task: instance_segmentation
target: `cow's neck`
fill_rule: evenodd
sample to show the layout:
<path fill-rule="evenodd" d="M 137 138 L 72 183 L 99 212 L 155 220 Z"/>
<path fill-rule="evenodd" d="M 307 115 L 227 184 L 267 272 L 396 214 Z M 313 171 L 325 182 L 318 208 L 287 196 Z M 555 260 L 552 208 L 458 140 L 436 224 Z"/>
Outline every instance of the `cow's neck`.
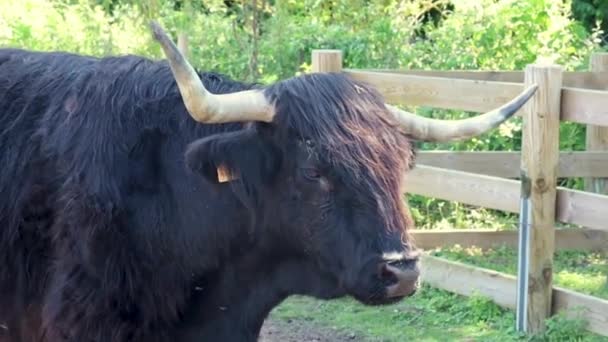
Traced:
<path fill-rule="evenodd" d="M 296 260 L 286 261 L 276 264 L 279 259 L 265 260 L 255 256 L 247 256 L 237 264 L 227 267 L 222 273 L 217 275 L 218 279 L 208 288 L 202 287 L 190 303 L 191 310 L 185 314 L 180 336 L 177 340 L 182 341 L 233 341 L 256 342 L 265 318 L 273 308 L 290 295 L 295 294 L 308 294 L 320 297 L 335 297 L 330 293 L 322 293 L 325 289 L 332 288 L 331 284 L 316 277 L 311 265 Z M 276 265 L 271 267 L 259 265 L 272 265 Z"/>

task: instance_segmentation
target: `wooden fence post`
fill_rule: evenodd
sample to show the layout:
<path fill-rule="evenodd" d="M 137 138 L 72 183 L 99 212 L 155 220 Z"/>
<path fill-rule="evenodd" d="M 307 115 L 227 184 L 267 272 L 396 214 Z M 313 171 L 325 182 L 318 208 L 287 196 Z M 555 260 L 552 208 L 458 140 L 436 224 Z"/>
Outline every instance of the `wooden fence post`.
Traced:
<path fill-rule="evenodd" d="M 520 213 L 524 219 L 522 225 L 528 233 L 523 247 L 527 261 L 525 265 L 520 264 L 520 278 L 525 281 L 521 293 L 517 320 L 519 329 L 533 334 L 545 330 L 545 319 L 551 315 L 552 291 L 553 257 L 555 242 L 555 232 L 554 228 L 555 218 L 557 171 L 559 155 L 559 134 L 561 91 L 563 74 L 562 66 L 552 65 L 548 66 L 528 65 L 525 71 L 525 85 L 538 84 L 537 94 L 525 105 L 523 112 L 521 176 L 522 188 L 522 209 Z"/>
<path fill-rule="evenodd" d="M 606 127 L 587 125 L 586 142 L 586 151 L 608 151 L 608 127 Z M 604 194 L 608 194 L 608 178 L 590 178 L 585 180 L 585 191 L 594 192 Z M 608 71 L 608 53 L 595 53 L 591 55 L 590 62 L 590 68 L 592 72 L 597 72 Z"/>
<path fill-rule="evenodd" d="M 312 50 L 312 72 L 338 72 L 342 71 L 343 63 L 342 50 Z"/>

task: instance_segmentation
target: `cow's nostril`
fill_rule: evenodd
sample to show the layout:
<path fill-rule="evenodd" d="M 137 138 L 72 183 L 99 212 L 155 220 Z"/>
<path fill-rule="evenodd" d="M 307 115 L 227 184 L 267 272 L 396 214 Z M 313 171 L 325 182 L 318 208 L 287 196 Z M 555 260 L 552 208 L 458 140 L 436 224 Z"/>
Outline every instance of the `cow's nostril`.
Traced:
<path fill-rule="evenodd" d="M 403 297 L 412 295 L 416 290 L 418 286 L 419 271 L 414 261 L 411 266 L 412 261 L 404 260 L 403 265 L 398 261 L 382 264 L 380 274 L 382 283 L 386 288 L 387 297 Z"/>
<path fill-rule="evenodd" d="M 390 270 L 387 263 L 382 263 L 380 269 L 380 278 L 384 286 L 388 287 L 388 286 L 396 284 L 399 280 L 395 274 L 395 273 Z"/>

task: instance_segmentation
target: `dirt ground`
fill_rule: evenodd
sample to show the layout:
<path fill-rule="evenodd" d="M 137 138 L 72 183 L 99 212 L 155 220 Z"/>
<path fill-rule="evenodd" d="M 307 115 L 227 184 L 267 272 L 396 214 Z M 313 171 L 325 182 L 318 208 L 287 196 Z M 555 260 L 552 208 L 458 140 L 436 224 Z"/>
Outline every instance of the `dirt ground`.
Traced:
<path fill-rule="evenodd" d="M 362 342 L 365 340 L 353 333 L 343 333 L 330 328 L 317 326 L 312 323 L 302 320 L 293 320 L 287 321 L 272 319 L 269 318 L 264 325 L 258 342 L 347 342 L 351 342 L 355 341 Z"/>

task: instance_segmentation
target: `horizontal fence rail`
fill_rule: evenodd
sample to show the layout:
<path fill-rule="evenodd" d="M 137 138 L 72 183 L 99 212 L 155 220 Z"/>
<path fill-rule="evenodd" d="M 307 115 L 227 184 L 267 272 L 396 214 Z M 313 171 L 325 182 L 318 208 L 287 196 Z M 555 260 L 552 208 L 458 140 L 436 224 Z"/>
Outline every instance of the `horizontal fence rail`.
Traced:
<path fill-rule="evenodd" d="M 489 229 L 442 229 L 440 230 L 412 230 L 411 233 L 416 247 L 426 250 L 457 245 L 464 247 L 475 247 L 487 249 L 499 246 L 507 246 L 516 248 L 518 244 L 518 231 L 500 231 Z M 608 231 L 597 230 L 593 229 L 556 229 L 556 248 L 559 250 L 579 250 L 601 252 L 608 251 Z"/>
<path fill-rule="evenodd" d="M 406 177 L 406 191 L 410 193 L 452 201 L 515 213 L 519 213 L 520 185 L 519 181 L 459 171 L 450 170 L 422 165 L 417 165 Z"/>
<path fill-rule="evenodd" d="M 608 127 L 608 91 L 591 90 L 587 89 L 571 88 L 562 88 L 561 103 L 561 120 L 595 125 Z"/>
<path fill-rule="evenodd" d="M 523 85 L 515 83 L 496 82 L 442 78 L 399 74 L 379 73 L 355 70 L 349 70 L 345 72 L 355 79 L 372 85 L 384 96 L 386 101 L 392 104 L 414 105 L 479 112 L 489 111 L 507 102 L 518 95 L 523 89 Z"/>
<path fill-rule="evenodd" d="M 370 69 L 361 69 L 356 71 L 383 73 L 391 73 L 431 77 L 454 78 L 484 81 L 506 82 L 515 83 L 523 83 L 524 79 L 524 71 L 489 71 L 467 70 L 448 70 L 444 71 L 428 70 L 412 70 Z M 599 72 L 583 71 L 569 72 L 567 71 L 563 73 L 563 86 L 568 87 L 602 90 L 608 88 L 608 72 L 604 71 Z"/>
<path fill-rule="evenodd" d="M 514 213 L 519 213 L 520 207 L 520 181 L 451 170 L 422 165 L 418 165 L 404 177 L 406 177 L 407 191 L 408 193 L 437 198 Z M 608 231 L 608 196 L 557 187 L 557 206 L 556 219 L 563 222 Z"/>
<path fill-rule="evenodd" d="M 421 151 L 417 153 L 416 164 L 481 174 L 498 177 L 511 178 L 520 178 L 520 170 L 521 152 L 512 152 L 494 151 L 490 152 L 429 151 Z M 566 178 L 575 177 L 608 177 L 608 152 L 560 152 L 560 156 L 558 170 L 558 177 Z"/>
<path fill-rule="evenodd" d="M 516 302 L 516 278 L 510 275 L 439 258 L 425 255 L 422 259 L 422 281 L 432 286 L 462 295 L 469 296 L 476 294 L 480 294 L 490 298 L 499 305 L 514 310 Z M 552 297 L 552 310 L 554 314 L 564 310 L 567 315 L 576 317 L 579 308 L 583 319 L 588 323 L 587 329 L 595 333 L 608 336 L 608 301 L 576 292 L 553 286 Z"/>
<path fill-rule="evenodd" d="M 435 108 L 459 110 L 478 112 L 486 112 L 504 104 L 519 94 L 523 89 L 523 85 L 519 83 L 502 82 L 416 75 L 366 71 L 346 69 L 345 72 L 355 79 L 370 84 L 380 91 L 387 102 L 394 104 L 435 107 Z M 608 91 L 563 87 L 561 95 L 561 120 L 600 126 L 608 126 Z"/>
<path fill-rule="evenodd" d="M 608 231 L 608 196 L 568 189 L 558 188 L 557 195 L 557 206 L 556 217 L 560 222 L 575 224 Z"/>

